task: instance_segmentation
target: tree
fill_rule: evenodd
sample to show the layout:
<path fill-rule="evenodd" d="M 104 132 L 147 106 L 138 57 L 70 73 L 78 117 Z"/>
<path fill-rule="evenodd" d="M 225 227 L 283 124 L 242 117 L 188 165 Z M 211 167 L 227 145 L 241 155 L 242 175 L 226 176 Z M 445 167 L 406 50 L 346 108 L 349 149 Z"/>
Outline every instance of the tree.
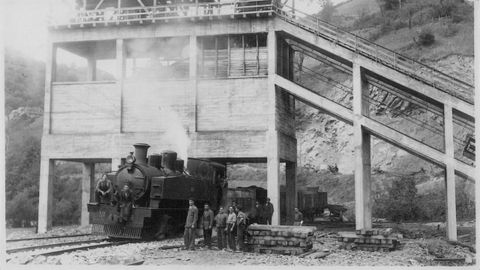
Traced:
<path fill-rule="evenodd" d="M 397 222 L 415 219 L 418 214 L 416 203 L 417 195 L 417 191 L 414 177 L 410 176 L 406 176 L 397 179 L 393 181 L 392 185 L 387 192 L 386 199 L 382 200 L 385 205 L 385 217 L 393 221 Z"/>
<path fill-rule="evenodd" d="M 322 9 L 319 14 L 320 19 L 327 22 L 331 22 L 336 9 L 334 5 L 332 4 L 330 0 L 327 0 L 324 5 Z"/>

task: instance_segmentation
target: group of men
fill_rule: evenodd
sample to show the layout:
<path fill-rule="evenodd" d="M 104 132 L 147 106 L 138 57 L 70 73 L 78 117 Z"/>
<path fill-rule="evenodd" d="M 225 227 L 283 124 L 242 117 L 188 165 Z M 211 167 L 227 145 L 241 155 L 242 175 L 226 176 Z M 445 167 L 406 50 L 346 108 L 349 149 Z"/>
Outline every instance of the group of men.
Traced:
<path fill-rule="evenodd" d="M 267 197 L 267 203 L 263 206 L 257 201 L 254 213 L 250 219 L 243 210 L 241 205 L 237 205 L 234 201 L 227 211 L 224 207 L 220 207 L 217 214 L 215 216 L 208 203 L 205 204 L 203 214 L 201 218 L 201 224 L 203 228 L 204 246 L 210 249 L 212 246 L 211 236 L 215 225 L 217 236 L 217 246 L 219 250 L 240 251 L 244 251 L 245 233 L 247 226 L 252 223 L 267 224 L 271 224 L 274 208 Z M 195 205 L 193 200 L 189 200 L 189 207 L 185 224 L 184 239 L 185 249 L 191 250 L 195 249 L 195 231 L 198 218 L 198 209 Z"/>
<path fill-rule="evenodd" d="M 118 209 L 119 215 L 119 222 L 125 225 L 131 215 L 132 208 L 134 207 L 134 196 L 128 184 L 125 184 L 121 190 L 117 192 L 112 183 L 104 173 L 97 183 L 95 190 L 95 200 L 97 203 L 112 204 L 116 204 Z"/>

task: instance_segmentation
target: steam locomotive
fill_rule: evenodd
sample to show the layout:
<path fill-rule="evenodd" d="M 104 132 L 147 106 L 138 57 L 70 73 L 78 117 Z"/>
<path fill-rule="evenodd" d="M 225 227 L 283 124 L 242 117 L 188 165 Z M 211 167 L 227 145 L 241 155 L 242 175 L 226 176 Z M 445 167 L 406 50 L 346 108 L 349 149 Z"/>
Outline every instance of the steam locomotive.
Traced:
<path fill-rule="evenodd" d="M 187 165 L 184 169 L 184 161 L 177 158 L 177 153 L 172 151 L 165 151 L 160 154 L 153 154 L 147 157 L 148 144 L 138 143 L 134 145 L 135 151 L 126 157 L 116 172 L 107 173 L 107 177 L 113 184 L 114 192 L 118 192 L 124 185 L 128 185 L 133 194 L 134 204 L 127 221 L 121 221 L 119 204 L 113 200 L 107 203 L 88 203 L 88 209 L 90 216 L 90 222 L 98 230 L 113 238 L 148 239 L 160 239 L 183 230 L 183 226 L 188 210 L 188 200 L 193 199 L 201 212 L 204 203 L 208 203 L 214 211 L 218 208 L 226 194 L 227 188 L 225 179 L 226 173 L 226 165 L 200 159 L 188 158 Z"/>

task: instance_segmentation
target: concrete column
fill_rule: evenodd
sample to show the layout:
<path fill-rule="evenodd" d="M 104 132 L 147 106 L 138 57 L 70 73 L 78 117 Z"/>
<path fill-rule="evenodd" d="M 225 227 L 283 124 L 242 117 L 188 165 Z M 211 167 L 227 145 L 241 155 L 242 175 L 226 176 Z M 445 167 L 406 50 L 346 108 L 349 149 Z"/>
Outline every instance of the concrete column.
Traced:
<path fill-rule="evenodd" d="M 194 117 L 190 123 L 188 128 L 190 132 L 196 132 L 197 128 L 197 116 L 198 112 L 197 103 L 198 98 L 197 83 L 198 82 L 197 77 L 198 58 L 197 55 L 198 51 L 197 46 L 197 36 L 191 34 L 189 45 L 189 76 L 191 84 L 191 90 L 192 92 L 190 96 L 191 98 L 190 102 L 194 113 Z"/>
<path fill-rule="evenodd" d="M 354 128 L 355 165 L 355 172 L 354 176 L 355 180 L 355 203 L 356 229 L 372 229 L 371 215 L 372 213 L 371 188 L 371 137 L 369 133 L 364 130 L 360 122 L 364 115 L 368 115 L 368 104 L 362 101 L 362 94 L 367 90 L 362 75 L 361 66 L 355 63 L 353 65 L 353 96 Z"/>
<path fill-rule="evenodd" d="M 95 81 L 96 79 L 96 59 L 92 56 L 87 58 L 88 67 L 87 70 L 87 81 Z"/>
<path fill-rule="evenodd" d="M 111 171 L 117 171 L 119 166 L 121 165 L 121 158 L 112 158 L 111 165 Z"/>
<path fill-rule="evenodd" d="M 267 145 L 266 149 L 267 153 L 267 194 L 271 201 L 274 207 L 274 213 L 272 219 L 272 224 L 279 225 L 280 219 L 280 181 L 279 177 L 280 173 L 279 138 L 276 122 L 277 118 L 276 107 L 276 100 L 277 92 L 274 80 L 274 76 L 276 73 L 276 55 L 277 57 L 276 35 L 274 30 L 269 30 L 267 38 L 268 54 L 268 97 L 269 101 L 268 108 L 268 128 L 266 141 Z"/>
<path fill-rule="evenodd" d="M 123 118 L 123 92 L 125 72 L 126 67 L 125 54 L 125 48 L 123 39 L 116 39 L 116 72 L 117 90 L 119 98 L 117 106 L 118 106 L 118 110 L 117 110 L 119 122 L 118 120 L 117 125 L 119 125 L 115 128 L 120 134 L 123 130 L 122 126 Z"/>
<path fill-rule="evenodd" d="M 444 127 L 445 141 L 446 165 L 445 170 L 446 192 L 446 200 L 447 218 L 446 222 L 447 228 L 447 238 L 452 241 L 456 241 L 457 239 L 456 209 L 455 179 L 455 169 L 454 146 L 453 119 L 453 110 L 451 106 L 444 105 Z"/>
<path fill-rule="evenodd" d="M 38 233 L 44 233 L 51 228 L 52 224 L 52 204 L 53 188 L 54 166 L 54 160 L 50 159 L 46 157 L 42 157 L 40 167 L 40 176 L 39 195 L 38 218 Z"/>
<path fill-rule="evenodd" d="M 95 163 L 83 163 L 82 178 L 82 196 L 81 219 L 81 226 L 89 225 L 89 215 L 87 207 L 88 203 L 93 201 L 94 199 L 95 177 Z"/>
<path fill-rule="evenodd" d="M 296 162 L 292 162 L 288 161 L 286 163 L 286 172 L 285 170 L 286 178 L 286 211 L 287 223 L 285 224 L 289 225 L 293 224 L 294 220 L 294 209 L 296 206 L 297 202 L 296 181 Z"/>
<path fill-rule="evenodd" d="M 480 0 L 475 0 L 474 5 L 474 56 L 474 61 L 475 67 L 480 67 Z M 474 79 L 475 88 L 474 93 L 474 100 L 475 128 L 475 141 L 480 143 L 480 73 L 478 69 L 476 69 Z M 477 195 L 475 200 L 476 216 L 477 220 L 476 225 L 476 239 L 480 239 L 480 222 L 477 221 L 480 216 L 480 200 Z M 480 176 L 480 159 L 478 156 L 475 160 L 475 175 L 476 177 Z M 475 194 L 480 194 L 480 184 L 476 183 L 475 186 Z M 476 254 L 477 263 L 480 261 L 480 254 L 478 251 Z"/>
<path fill-rule="evenodd" d="M 47 51 L 45 71 L 45 85 L 44 108 L 43 130 L 43 134 L 50 134 L 51 128 L 51 102 L 52 98 L 51 91 L 52 81 L 54 81 L 56 76 L 56 61 L 57 47 L 53 42 L 48 42 L 47 47 Z"/>

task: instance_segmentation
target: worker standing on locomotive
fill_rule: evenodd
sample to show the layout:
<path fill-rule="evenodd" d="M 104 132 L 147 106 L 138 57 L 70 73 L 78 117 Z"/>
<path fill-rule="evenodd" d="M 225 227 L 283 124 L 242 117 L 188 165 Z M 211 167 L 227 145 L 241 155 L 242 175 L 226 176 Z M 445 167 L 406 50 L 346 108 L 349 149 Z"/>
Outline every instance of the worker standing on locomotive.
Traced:
<path fill-rule="evenodd" d="M 217 231 L 217 239 L 218 249 L 221 250 L 227 248 L 227 237 L 226 233 L 227 229 L 227 220 L 228 216 L 223 207 L 220 207 L 218 213 L 215 218 L 216 227 Z"/>
<path fill-rule="evenodd" d="M 227 230 L 228 244 L 229 250 L 235 251 L 235 235 L 236 219 L 236 215 L 234 210 L 232 206 L 230 206 L 229 209 L 229 214 L 227 218 Z"/>
<path fill-rule="evenodd" d="M 125 184 L 123 188 L 118 194 L 118 209 L 120 213 L 120 222 L 125 225 L 130 218 L 133 206 L 134 206 L 134 197 L 129 185 Z"/>
<path fill-rule="evenodd" d="M 295 213 L 294 211 L 294 226 L 302 226 L 303 224 L 303 215 L 296 206 L 294 209 Z"/>
<path fill-rule="evenodd" d="M 272 225 L 272 218 L 274 211 L 274 207 L 272 203 L 270 202 L 270 198 L 267 198 L 264 211 L 265 214 L 266 224 L 271 225 Z"/>
<path fill-rule="evenodd" d="M 202 218 L 203 231 L 204 241 L 204 246 L 208 247 L 210 250 L 211 246 L 211 241 L 212 231 L 214 219 L 214 215 L 213 211 L 209 208 L 209 204 L 205 202 L 204 209 L 204 210 Z"/>
<path fill-rule="evenodd" d="M 195 207 L 194 202 L 191 198 L 189 201 L 189 207 L 186 219 L 185 226 L 184 235 L 184 239 L 185 249 L 194 250 L 195 246 L 195 229 L 198 218 L 198 210 L 196 206 Z"/>
<path fill-rule="evenodd" d="M 247 216 L 242 210 L 242 206 L 238 205 L 237 208 L 237 216 L 236 220 L 237 230 L 237 242 L 238 250 L 240 251 L 244 251 L 245 229 L 246 231 L 247 223 Z"/>
<path fill-rule="evenodd" d="M 97 183 L 95 190 L 95 202 L 100 203 L 111 203 L 112 199 L 113 191 L 113 185 L 111 181 L 106 176 L 106 174 L 102 174 L 102 175 L 98 182 Z"/>

